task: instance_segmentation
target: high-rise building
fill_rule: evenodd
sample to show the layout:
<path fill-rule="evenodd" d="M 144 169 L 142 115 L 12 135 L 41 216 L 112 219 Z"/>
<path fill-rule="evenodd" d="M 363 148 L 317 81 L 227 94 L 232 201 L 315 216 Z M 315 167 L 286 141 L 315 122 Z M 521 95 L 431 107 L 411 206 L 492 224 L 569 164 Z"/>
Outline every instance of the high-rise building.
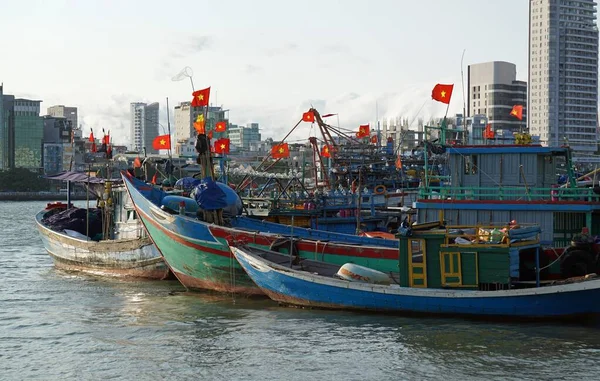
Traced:
<path fill-rule="evenodd" d="M 529 19 L 529 62 L 528 119 L 530 132 L 534 135 L 540 135 L 541 140 L 551 146 L 563 145 L 566 139 L 577 155 L 592 154 L 597 148 L 598 109 L 598 29 L 596 25 L 596 4 L 594 0 L 530 0 Z"/>
<path fill-rule="evenodd" d="M 73 129 L 78 129 L 78 114 L 77 107 L 70 107 L 62 105 L 56 105 L 48 108 L 47 110 L 47 114 L 54 117 L 60 117 L 65 118 L 71 125 Z"/>
<path fill-rule="evenodd" d="M 134 151 L 140 152 L 145 148 L 147 153 L 157 153 L 157 151 L 152 148 L 152 143 L 155 137 L 159 135 L 159 103 L 155 102 L 150 104 L 136 102 L 130 104 L 130 123 L 131 149 Z"/>
<path fill-rule="evenodd" d="M 199 114 L 204 113 L 204 107 L 192 107 L 190 102 L 182 102 L 178 105 L 174 107 L 175 141 L 179 141 L 183 142 L 197 135 L 193 124 L 196 120 Z M 206 117 L 205 125 L 206 131 L 213 129 L 216 123 L 220 121 L 228 121 L 225 114 L 227 110 L 225 110 L 221 107 L 209 106 Z"/>
<path fill-rule="evenodd" d="M 43 119 L 40 116 L 40 105 L 41 101 L 17 98 L 12 95 L 7 95 L 3 94 L 2 86 L 0 86 L 1 103 L 0 108 L 0 155 L 0 169 L 5 169 L 19 167 L 26 168 L 37 172 L 42 166 Z"/>
<path fill-rule="evenodd" d="M 484 115 L 494 131 L 520 132 L 526 130 L 527 111 L 526 107 L 527 91 L 526 82 L 516 80 L 516 66 L 512 63 L 501 61 L 490 62 L 468 65 L 467 117 L 473 117 L 477 115 Z M 523 117 L 521 121 L 510 114 L 514 105 L 523 105 Z"/>

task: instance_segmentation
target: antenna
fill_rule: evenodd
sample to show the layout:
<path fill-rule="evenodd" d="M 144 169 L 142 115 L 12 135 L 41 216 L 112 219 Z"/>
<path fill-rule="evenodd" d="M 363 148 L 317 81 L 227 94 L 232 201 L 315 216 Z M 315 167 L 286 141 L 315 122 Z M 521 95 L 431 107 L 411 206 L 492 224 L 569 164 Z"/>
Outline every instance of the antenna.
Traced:
<path fill-rule="evenodd" d="M 466 117 L 467 119 L 466 112 L 466 98 L 464 80 L 463 62 L 466 49 L 463 49 L 463 52 L 461 58 L 461 81 L 463 100 L 463 130 L 464 128 L 463 136 L 463 138 L 466 133 Z M 463 142 L 464 145 L 467 142 Z"/>

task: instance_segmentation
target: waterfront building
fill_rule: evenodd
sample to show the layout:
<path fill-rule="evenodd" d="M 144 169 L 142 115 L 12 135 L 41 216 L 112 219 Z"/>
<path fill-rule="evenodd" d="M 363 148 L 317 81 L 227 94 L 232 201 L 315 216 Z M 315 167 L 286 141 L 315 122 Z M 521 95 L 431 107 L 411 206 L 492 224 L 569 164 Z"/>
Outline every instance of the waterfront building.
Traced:
<path fill-rule="evenodd" d="M 175 141 L 185 141 L 196 136 L 196 132 L 193 124 L 199 115 L 204 112 L 204 107 L 192 107 L 190 102 L 182 102 L 178 105 L 174 107 Z M 207 112 L 205 126 L 206 131 L 214 129 L 216 123 L 220 121 L 224 121 L 228 123 L 228 119 L 226 115 L 227 110 L 225 110 L 221 107 L 209 106 Z"/>
<path fill-rule="evenodd" d="M 196 137 L 192 137 L 185 140 L 178 140 L 175 145 L 174 154 L 177 156 L 185 158 L 196 158 L 198 154 L 195 149 Z"/>
<path fill-rule="evenodd" d="M 260 142 L 261 138 L 261 135 L 259 131 L 259 123 L 248 123 L 245 127 L 232 124 L 229 127 L 229 137 L 231 146 L 239 150 L 250 150 L 252 145 L 256 142 Z"/>
<path fill-rule="evenodd" d="M 576 156 L 587 156 L 597 151 L 598 137 L 598 55 L 599 51 L 598 38 L 598 29 L 596 25 L 596 2 L 592 0 L 530 0 L 529 19 L 529 118 L 529 130 L 532 135 L 540 135 L 541 140 L 551 146 L 560 146 L 567 142 L 574 150 Z"/>
<path fill-rule="evenodd" d="M 467 91 L 467 117 L 473 117 L 477 115 L 484 115 L 493 130 L 509 131 L 510 133 L 527 131 L 527 83 L 516 79 L 516 64 L 502 61 L 494 61 L 468 65 Z M 523 116 L 521 121 L 510 114 L 514 105 L 523 105 Z"/>
<path fill-rule="evenodd" d="M 130 133 L 132 146 L 131 147 L 132 151 L 141 152 L 145 149 L 147 154 L 154 153 L 159 153 L 152 148 L 152 143 L 155 137 L 159 135 L 159 103 L 155 102 L 150 104 L 138 102 L 130 103 Z"/>
<path fill-rule="evenodd" d="M 43 117 L 43 148 L 42 165 L 46 174 L 54 174 L 64 170 L 68 170 L 72 168 L 72 163 L 74 162 L 75 148 L 74 142 L 72 143 L 71 139 L 73 131 L 72 122 L 65 117 L 56 117 L 48 115 Z"/>
<path fill-rule="evenodd" d="M 73 129 L 78 128 L 78 112 L 77 107 L 72 107 L 61 105 L 55 105 L 47 108 L 47 115 L 54 117 L 60 117 L 65 118 Z"/>
<path fill-rule="evenodd" d="M 0 169 L 5 169 L 19 167 L 37 171 L 41 170 L 42 162 L 43 119 L 40 116 L 40 105 L 41 101 L 28 99 L 16 98 L 12 95 L 4 95 L 0 84 L 0 93 L 2 100 L 1 107 L 2 111 L 0 129 Z"/>

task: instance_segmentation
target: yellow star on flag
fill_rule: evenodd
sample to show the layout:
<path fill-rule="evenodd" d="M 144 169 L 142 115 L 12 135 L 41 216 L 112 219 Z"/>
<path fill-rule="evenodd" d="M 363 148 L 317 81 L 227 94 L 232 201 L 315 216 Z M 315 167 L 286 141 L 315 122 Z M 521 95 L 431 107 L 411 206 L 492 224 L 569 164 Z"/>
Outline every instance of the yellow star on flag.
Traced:
<path fill-rule="evenodd" d="M 204 99 L 203 94 L 200 94 L 196 97 L 200 100 L 203 100 Z"/>
<path fill-rule="evenodd" d="M 517 113 L 515 110 L 511 111 L 510 115 L 511 114 L 512 115 L 516 115 Z"/>
<path fill-rule="evenodd" d="M 325 153 L 326 152 L 330 151 L 329 150 L 327 146 L 324 148 Z"/>
<path fill-rule="evenodd" d="M 221 149 L 225 149 L 226 147 L 226 145 L 224 144 L 222 144 L 220 145 Z"/>
<path fill-rule="evenodd" d="M 160 145 L 163 146 L 167 145 L 166 144 L 166 140 L 162 139 L 160 141 Z"/>
<path fill-rule="evenodd" d="M 284 150 L 281 146 L 279 149 L 280 154 L 281 153 L 285 152 L 284 151 Z"/>
<path fill-rule="evenodd" d="M 441 92 L 441 97 L 444 98 L 445 98 L 446 94 L 446 92 L 444 91 Z"/>

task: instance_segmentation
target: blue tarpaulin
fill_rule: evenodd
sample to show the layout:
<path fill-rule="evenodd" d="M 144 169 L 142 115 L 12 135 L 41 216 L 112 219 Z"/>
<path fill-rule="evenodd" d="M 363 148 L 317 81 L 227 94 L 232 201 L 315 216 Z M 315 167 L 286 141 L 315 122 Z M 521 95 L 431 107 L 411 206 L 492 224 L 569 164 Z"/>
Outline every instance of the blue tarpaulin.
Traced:
<path fill-rule="evenodd" d="M 184 190 L 188 190 L 193 188 L 200 184 L 202 180 L 191 177 L 183 177 L 176 181 L 175 186 L 177 188 L 183 189 Z"/>
<path fill-rule="evenodd" d="M 209 177 L 202 179 L 200 184 L 196 186 L 196 190 L 194 197 L 200 208 L 204 210 L 213 210 L 225 208 L 228 204 L 225 192 Z"/>

